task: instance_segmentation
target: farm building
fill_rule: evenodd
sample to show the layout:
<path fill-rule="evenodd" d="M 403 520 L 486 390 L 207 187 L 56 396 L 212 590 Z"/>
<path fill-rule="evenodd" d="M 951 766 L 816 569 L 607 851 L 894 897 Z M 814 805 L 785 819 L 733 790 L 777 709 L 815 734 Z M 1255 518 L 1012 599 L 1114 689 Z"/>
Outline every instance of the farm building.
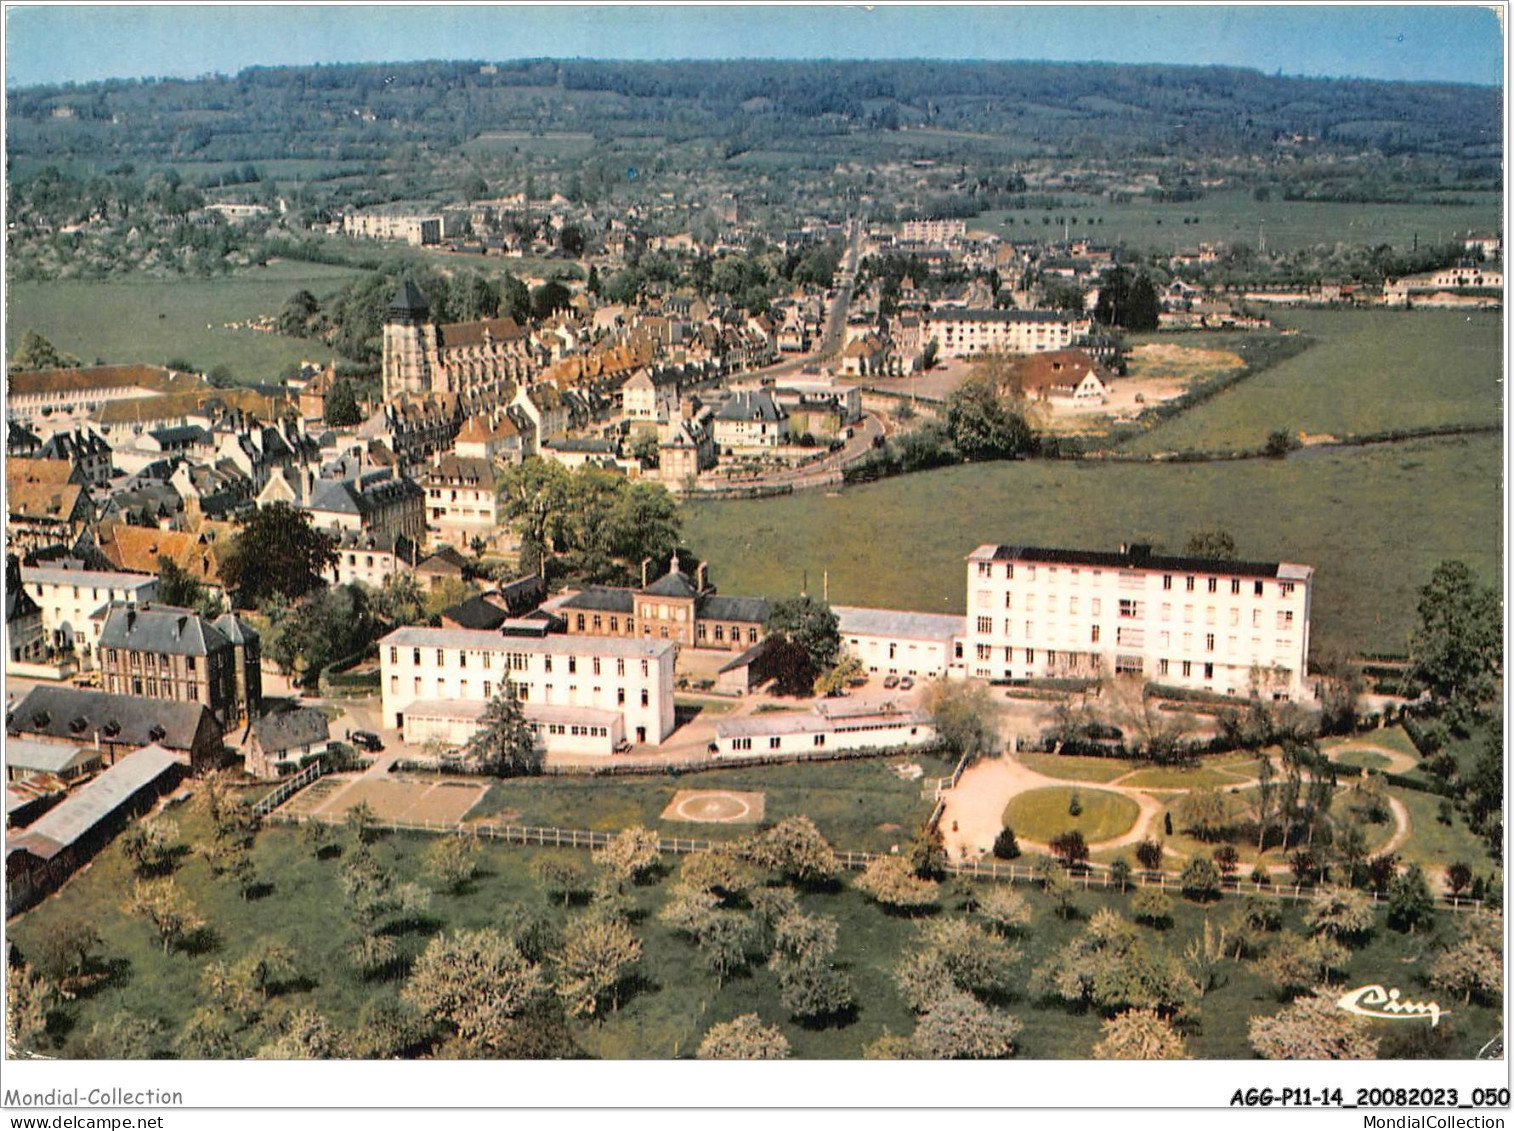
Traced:
<path fill-rule="evenodd" d="M 7 840 L 6 852 L 6 914 L 13 914 L 60 886 L 71 874 L 93 857 L 130 818 L 151 808 L 158 798 L 176 787 L 184 774 L 183 760 L 173 752 L 152 744 L 128 755 L 31 824 L 20 834 Z"/>
<path fill-rule="evenodd" d="M 102 755 L 97 749 L 68 743 L 46 742 L 11 737 L 5 744 L 4 757 L 6 782 L 20 781 L 44 775 L 51 775 L 68 782 L 99 770 L 102 765 Z"/>
<path fill-rule="evenodd" d="M 304 764 L 326 752 L 329 740 L 329 725 L 324 712 L 312 706 L 265 713 L 254 720 L 245 756 L 245 768 L 252 775 L 262 778 L 274 778 L 298 769 Z"/>

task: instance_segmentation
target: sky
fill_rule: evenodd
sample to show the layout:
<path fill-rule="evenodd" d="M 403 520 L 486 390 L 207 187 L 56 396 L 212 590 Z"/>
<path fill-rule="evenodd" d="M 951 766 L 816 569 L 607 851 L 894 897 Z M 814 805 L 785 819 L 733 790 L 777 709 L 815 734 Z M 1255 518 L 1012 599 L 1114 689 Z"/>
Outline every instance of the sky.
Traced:
<path fill-rule="evenodd" d="M 457 59 L 496 61 L 529 57 L 640 59 L 743 58 L 953 58 L 1234 65 L 1285 74 L 1501 84 L 1505 33 L 1494 9 L 1469 5 L 1222 6 L 796 5 L 517 5 L 87 6 L 5 4 L 5 86 L 10 87 L 118 77 L 186 77 L 262 65 Z"/>

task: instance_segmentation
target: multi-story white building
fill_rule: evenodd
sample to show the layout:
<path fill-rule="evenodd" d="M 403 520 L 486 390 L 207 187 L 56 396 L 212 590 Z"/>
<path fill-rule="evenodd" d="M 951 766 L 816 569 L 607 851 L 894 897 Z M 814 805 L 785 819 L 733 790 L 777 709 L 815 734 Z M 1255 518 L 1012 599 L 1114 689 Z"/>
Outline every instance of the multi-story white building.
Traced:
<path fill-rule="evenodd" d="M 900 238 L 904 241 L 937 244 L 942 244 L 964 238 L 966 234 L 966 221 L 962 219 L 924 219 L 905 221 L 901 226 Z"/>
<path fill-rule="evenodd" d="M 608 754 L 625 744 L 660 745 L 674 729 L 674 667 L 676 648 L 671 641 L 580 636 L 504 637 L 497 632 L 404 626 L 380 641 L 383 718 L 386 725 L 402 730 L 407 742 L 424 742 L 433 737 L 452 743 L 464 742 L 475 731 L 477 717 L 508 680 L 521 702 L 547 751 Z"/>
<path fill-rule="evenodd" d="M 1291 563 L 1264 563 L 1156 555 L 1144 545 L 1122 546 L 1119 553 L 984 544 L 967 556 L 967 667 L 970 676 L 995 680 L 1124 674 L 1162 684 L 1232 695 L 1296 698 L 1305 696 L 1313 567 Z"/>
<path fill-rule="evenodd" d="M 87 664 L 93 661 L 104 622 L 103 609 L 112 603 L 137 604 L 156 600 L 159 580 L 155 575 L 129 572 L 97 571 L 51 565 L 21 566 L 21 581 L 26 592 L 40 608 L 43 627 L 49 648 L 56 651 L 71 650 Z"/>
<path fill-rule="evenodd" d="M 1019 353 L 1037 353 L 1070 348 L 1093 331 L 1090 316 L 1060 311 L 941 308 L 928 315 L 923 332 L 924 341 L 935 340 L 942 355 L 948 357 L 966 357 L 988 352 Z"/>

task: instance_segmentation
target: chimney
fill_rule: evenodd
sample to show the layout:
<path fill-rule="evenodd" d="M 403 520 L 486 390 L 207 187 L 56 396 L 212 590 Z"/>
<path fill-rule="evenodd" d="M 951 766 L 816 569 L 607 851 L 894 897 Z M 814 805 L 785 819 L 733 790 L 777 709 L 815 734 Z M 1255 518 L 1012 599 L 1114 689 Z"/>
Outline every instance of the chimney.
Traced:
<path fill-rule="evenodd" d="M 126 625 L 128 636 L 133 629 L 136 617 L 136 612 L 134 608 L 128 608 L 126 616 Z M 143 607 L 144 609 L 149 606 L 144 602 Z"/>
<path fill-rule="evenodd" d="M 647 588 L 648 582 L 648 577 L 647 575 L 648 567 L 651 561 L 650 556 L 641 560 L 641 589 Z"/>
<path fill-rule="evenodd" d="M 696 589 L 701 593 L 707 592 L 709 587 L 708 582 L 708 564 L 702 561 L 698 566 L 696 572 Z"/>

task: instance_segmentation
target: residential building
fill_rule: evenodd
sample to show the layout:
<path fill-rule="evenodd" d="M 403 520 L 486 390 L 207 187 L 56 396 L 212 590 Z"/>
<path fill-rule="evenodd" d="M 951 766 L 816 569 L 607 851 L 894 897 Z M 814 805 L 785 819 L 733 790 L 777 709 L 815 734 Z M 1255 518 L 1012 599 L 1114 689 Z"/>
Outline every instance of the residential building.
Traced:
<path fill-rule="evenodd" d="M 1156 555 L 1145 545 L 1123 546 L 1118 553 L 984 544 L 967 558 L 967 674 L 993 680 L 1069 677 L 1128 676 L 1170 686 L 1229 695 L 1300 699 L 1305 697 L 1313 568 L 1306 565 Z"/>
<path fill-rule="evenodd" d="M 5 613 L 6 667 L 7 673 L 22 665 L 38 664 L 44 662 L 48 655 L 47 636 L 41 608 L 28 593 L 21 580 L 19 560 L 13 556 L 7 558 L 5 574 Z"/>
<path fill-rule="evenodd" d="M 622 416 L 630 423 L 655 423 L 669 420 L 676 412 L 679 393 L 677 380 L 670 375 L 655 374 L 651 368 L 641 368 L 622 385 Z"/>
<path fill-rule="evenodd" d="M 334 533 L 338 540 L 334 548 L 337 560 L 323 575 L 332 585 L 362 584 L 379 590 L 393 574 L 413 570 L 422 558 L 419 544 L 404 536 L 364 531 L 344 530 Z"/>
<path fill-rule="evenodd" d="M 517 464 L 523 458 L 522 441 L 520 431 L 508 412 L 502 408 L 488 413 L 480 413 L 469 418 L 460 428 L 454 441 L 453 452 L 457 457 L 465 459 L 481 459 L 492 463 L 499 460 Z"/>
<path fill-rule="evenodd" d="M 1075 404 L 1100 403 L 1108 396 L 1115 375 L 1083 349 L 1067 349 L 1014 357 L 1005 369 L 1005 382 L 1018 387 L 1026 399 L 1070 401 Z"/>
<path fill-rule="evenodd" d="M 281 500 L 308 512 L 314 526 L 323 530 L 360 532 L 408 538 L 419 542 L 426 536 L 425 494 L 415 482 L 392 468 L 364 468 L 343 463 L 338 467 L 336 476 L 317 476 L 312 470 L 291 480 L 276 470 L 257 500 L 261 507 Z"/>
<path fill-rule="evenodd" d="M 716 724 L 716 758 L 729 759 L 818 754 L 925 746 L 936 742 L 936 731 L 927 712 L 899 708 L 892 704 L 852 707 L 824 700 L 816 704 L 813 713 L 775 713 L 724 719 Z"/>
<path fill-rule="evenodd" d="M 837 617 L 843 651 L 857 657 L 868 673 L 926 678 L 965 674 L 964 655 L 965 620 L 961 616 L 833 605 L 832 610 Z"/>
<path fill-rule="evenodd" d="M 106 763 L 113 764 L 134 750 L 154 744 L 164 747 L 196 774 L 219 766 L 224 758 L 223 732 L 203 703 L 166 700 L 57 685 L 39 685 L 32 687 L 8 715 L 7 740 L 20 738 L 90 746 L 100 751 Z"/>
<path fill-rule="evenodd" d="M 274 778 L 293 772 L 326 753 L 329 745 L 329 723 L 323 711 L 314 707 L 295 707 L 261 714 L 253 721 L 244 761 L 247 772 L 258 778 Z"/>
<path fill-rule="evenodd" d="M 768 391 L 752 390 L 735 392 L 720 407 L 713 418 L 713 436 L 716 447 L 723 452 L 775 448 L 788 442 L 790 430 L 789 416 Z"/>
<path fill-rule="evenodd" d="M 47 649 L 51 652 L 72 652 L 86 668 L 94 666 L 106 607 L 113 604 L 130 605 L 142 604 L 156 599 L 159 581 L 155 574 L 89 570 L 62 563 L 20 567 L 20 579 L 25 590 L 39 607 Z"/>
<path fill-rule="evenodd" d="M 384 725 L 403 730 L 407 742 L 422 743 L 434 736 L 455 744 L 467 741 L 487 703 L 511 684 L 547 751 L 609 753 L 625 743 L 661 745 L 675 725 L 673 690 L 675 648 L 669 640 L 552 637 L 506 637 L 496 632 L 438 628 L 402 627 L 380 641 Z"/>
<path fill-rule="evenodd" d="M 94 518 L 95 511 L 86 487 L 80 482 L 78 470 L 67 461 L 30 458 L 7 458 L 6 463 L 7 541 L 10 550 L 24 556 L 47 553 L 72 547 Z"/>
<path fill-rule="evenodd" d="M 494 466 L 490 460 L 448 454 L 442 456 L 421 476 L 420 484 L 425 493 L 425 506 L 428 532 L 445 539 L 459 539 L 466 545 L 474 536 L 490 536 L 499 524 L 498 494 Z"/>
<path fill-rule="evenodd" d="M 100 635 L 99 654 L 105 692 L 140 697 L 202 703 L 225 732 L 254 715 L 261 709 L 260 640 L 258 634 L 229 612 L 212 622 L 188 609 L 149 604 L 138 606 L 111 606 Z"/>
<path fill-rule="evenodd" d="M 557 604 L 555 611 L 566 620 L 569 635 L 622 637 L 667 640 L 682 646 L 740 652 L 761 640 L 772 605 L 762 598 L 720 596 L 708 581 L 707 567 L 701 563 L 693 577 L 683 572 L 676 552 L 666 575 L 638 589 L 591 586 Z"/>
<path fill-rule="evenodd" d="M 37 459 L 65 461 L 77 471 L 77 481 L 88 487 L 105 485 L 112 476 L 112 449 L 110 444 L 94 430 L 82 427 L 54 432 L 34 454 Z"/>
<path fill-rule="evenodd" d="M 1092 322 L 1088 315 L 1060 311 L 979 309 L 968 308 L 950 309 L 943 308 L 928 314 L 923 331 L 924 340 L 935 340 L 942 355 L 948 357 L 967 357 L 990 352 L 1015 353 L 1035 353 L 1067 349 L 1092 332 Z"/>
<path fill-rule="evenodd" d="M 174 562 L 212 595 L 220 595 L 223 590 L 220 579 L 219 547 L 212 531 L 206 528 L 196 532 L 166 530 L 117 522 L 101 524 L 94 533 L 101 555 L 119 570 L 131 573 L 156 575 L 160 568 L 160 559 L 165 557 Z"/>

